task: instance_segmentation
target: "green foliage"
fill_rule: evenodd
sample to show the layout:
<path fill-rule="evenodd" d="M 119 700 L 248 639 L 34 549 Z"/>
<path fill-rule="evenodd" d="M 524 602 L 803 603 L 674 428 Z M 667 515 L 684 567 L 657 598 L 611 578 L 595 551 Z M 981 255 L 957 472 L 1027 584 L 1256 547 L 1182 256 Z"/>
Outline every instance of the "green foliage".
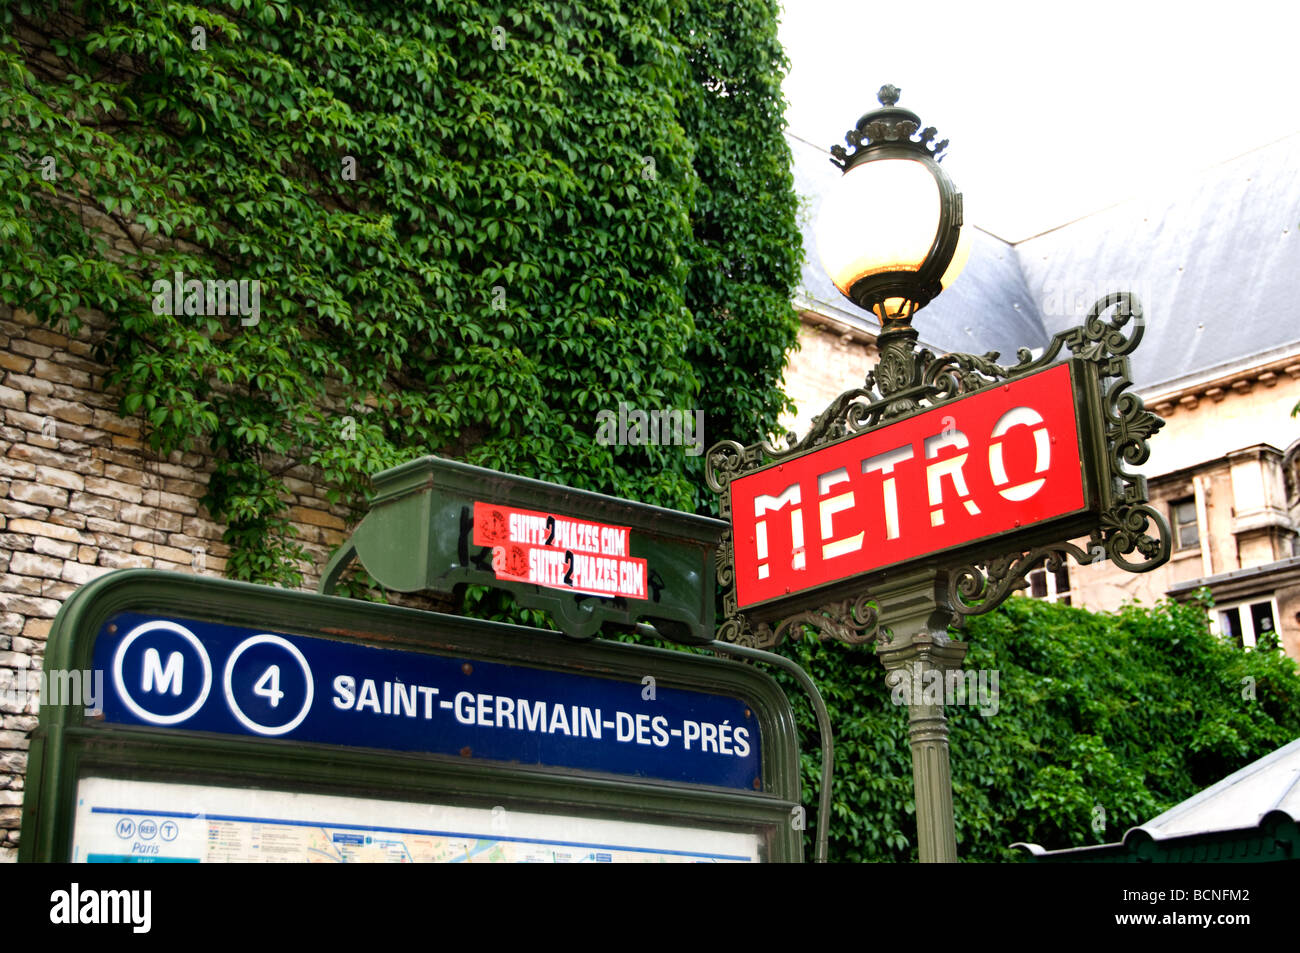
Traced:
<path fill-rule="evenodd" d="M 985 718 L 975 706 L 949 707 L 951 759 L 959 856 L 972 862 L 1015 859 L 1011 843 L 1028 841 L 1052 849 L 1118 841 L 1129 827 L 1140 824 L 1300 735 L 1300 680 L 1295 663 L 1277 649 L 1239 650 L 1209 633 L 1202 605 L 1163 603 L 1154 608 L 1128 607 L 1115 614 L 1103 614 L 1017 597 L 992 614 L 971 620 L 965 669 L 999 672 L 997 712 Z M 907 861 L 916 859 L 907 707 L 893 705 L 884 670 L 870 650 L 803 640 L 786 649 L 815 679 L 832 714 L 836 769 L 830 837 L 832 859 L 842 861 Z M 804 800 L 815 808 L 820 777 L 819 739 L 811 709 L 793 680 L 781 679 L 795 706 L 803 740 Z M 811 853 L 816 820 L 811 818 L 806 849 Z M 1094 818 L 1104 819 L 1104 830 L 1094 831 Z"/>
<path fill-rule="evenodd" d="M 0 10 L 0 300 L 52 322 L 95 308 L 112 321 L 101 351 L 123 414 L 143 416 L 157 451 L 197 446 L 217 455 L 205 507 L 228 527 L 231 576 L 294 585 L 299 577 L 281 472 L 294 462 L 318 466 L 335 499 L 359 502 L 370 473 L 425 453 L 683 509 L 714 509 L 701 490 L 702 461 L 675 447 L 607 447 L 596 442 L 597 412 L 624 402 L 647 409 L 704 409 L 707 440 L 769 431 L 786 403 L 776 387 L 797 326 L 789 301 L 801 257 L 779 85 L 784 68 L 773 0 L 663 2 L 401 2 L 244 0 L 208 5 L 166 1 L 26 2 Z M 184 278 L 260 281 L 258 317 L 158 312 L 154 281 Z"/>
<path fill-rule="evenodd" d="M 701 177 L 691 218 L 694 240 L 685 249 L 688 267 L 687 297 L 697 332 L 690 341 L 689 360 L 709 372 L 698 405 L 705 413 L 707 445 L 731 437 L 747 444 L 774 430 L 776 420 L 789 403 L 775 386 L 755 386 L 780 380 L 798 328 L 788 291 L 797 282 L 800 259 L 796 203 L 787 200 L 793 193 L 792 158 L 783 137 L 770 134 L 784 127 L 780 86 L 787 64 L 777 37 L 774 4 L 695 2 L 674 31 L 684 42 L 691 76 L 681 108 L 682 121 L 695 143 L 694 164 Z M 704 456 L 691 458 L 698 511 L 716 515 L 716 498 L 704 487 Z"/>

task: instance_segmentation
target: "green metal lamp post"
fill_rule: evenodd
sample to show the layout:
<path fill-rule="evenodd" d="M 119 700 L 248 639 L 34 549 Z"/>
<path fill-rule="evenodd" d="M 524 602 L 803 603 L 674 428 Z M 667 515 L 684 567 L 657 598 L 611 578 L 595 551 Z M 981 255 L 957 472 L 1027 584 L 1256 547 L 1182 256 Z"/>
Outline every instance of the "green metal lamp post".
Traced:
<path fill-rule="evenodd" d="M 998 353 L 937 355 L 918 346 L 911 318 L 957 277 L 968 256 L 961 197 L 937 161 L 947 145 L 912 112 L 897 107 L 898 89 L 887 85 L 878 93 L 882 108 L 864 115 L 831 154 L 844 174 L 824 202 L 816 233 L 824 266 L 841 292 L 880 319 L 879 360 L 862 385 L 839 394 L 813 422 L 806 436 L 787 434 L 783 446 L 765 439 L 749 445 L 722 439 L 706 455 L 706 482 L 720 497 L 720 515 L 730 523 L 718 553 L 718 579 L 724 590 L 718 640 L 767 649 L 805 629 L 848 644 L 874 643 L 896 700 L 908 703 L 920 860 L 927 862 L 957 860 L 944 693 L 916 688 L 947 684 L 967 652 L 948 630 L 1001 604 L 1037 566 L 1058 569 L 1068 557 L 1083 565 L 1108 559 L 1127 572 L 1149 572 L 1169 559 L 1171 537 L 1165 518 L 1149 504 L 1145 478 L 1130 469 L 1149 458 L 1148 438 L 1163 424 L 1133 393 L 1128 356 L 1140 343 L 1144 324 L 1139 303 L 1125 291 L 1108 294 L 1093 305 L 1082 325 L 1057 332 L 1040 355 L 1021 347 L 1016 364 L 998 364 Z M 1069 541 L 1088 536 L 1086 548 Z"/>
<path fill-rule="evenodd" d="M 918 115 L 896 105 L 901 90 L 888 84 L 877 93 L 881 108 L 863 115 L 845 137 L 849 150 L 837 145 L 830 151 L 844 175 L 824 201 L 817 227 L 818 244 L 824 267 L 840 291 L 858 306 L 876 315 L 882 323 L 874 381 L 887 403 L 881 415 L 882 421 L 915 411 L 919 405 L 911 396 L 893 396 L 919 386 L 923 368 L 916 347 L 918 335 L 911 317 L 957 278 L 969 255 L 969 234 L 963 234 L 963 198 L 939 164 L 948 140 L 934 143 L 935 127 L 922 128 Z M 948 573 L 930 568 L 885 581 L 875 589 L 878 616 L 890 621 L 894 639 L 876 646 L 890 684 L 960 668 L 968 647 L 949 638 Z M 918 855 L 923 862 L 957 861 L 947 723 L 942 705 L 927 705 L 914 698 L 908 706 L 918 828 Z"/>

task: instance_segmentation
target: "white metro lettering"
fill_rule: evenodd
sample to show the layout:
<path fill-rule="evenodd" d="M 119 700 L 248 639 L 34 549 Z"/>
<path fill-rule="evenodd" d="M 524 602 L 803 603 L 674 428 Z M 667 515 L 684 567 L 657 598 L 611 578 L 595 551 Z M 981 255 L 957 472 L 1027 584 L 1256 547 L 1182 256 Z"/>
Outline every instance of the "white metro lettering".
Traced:
<path fill-rule="evenodd" d="M 829 559 L 861 548 L 865 534 L 861 531 L 854 536 L 839 540 L 832 540 L 833 532 L 832 523 L 834 514 L 842 510 L 852 509 L 854 505 L 854 495 L 851 490 L 830 498 L 826 498 L 832 487 L 840 483 L 850 481 L 847 468 L 842 468 L 819 476 L 818 481 L 819 496 L 822 498 L 819 504 L 821 536 L 824 542 L 823 549 L 823 559 Z"/>
<path fill-rule="evenodd" d="M 790 516 L 793 558 L 792 569 L 803 569 L 805 564 L 802 511 L 799 505 L 801 501 L 801 491 L 797 483 L 788 487 L 778 495 L 760 495 L 754 498 L 755 515 L 758 519 L 756 526 L 756 544 L 759 563 L 757 571 L 759 578 L 767 578 L 770 573 L 770 568 L 766 563 L 768 556 L 768 544 L 767 521 L 764 517 L 765 511 L 776 511 L 784 508 L 787 504 L 791 505 Z"/>
<path fill-rule="evenodd" d="M 959 500 L 970 495 L 962 469 L 969 454 L 963 453 L 938 462 L 927 465 L 927 486 L 931 509 L 930 514 L 931 526 L 938 526 L 944 523 L 942 480 L 944 476 L 948 476 Z M 941 449 L 951 446 L 964 451 L 970 443 L 961 430 L 948 430 L 924 440 L 926 458 L 931 460 L 937 457 Z M 978 515 L 981 511 L 973 499 L 963 499 L 963 504 L 970 515 Z"/>
<path fill-rule="evenodd" d="M 371 711 L 376 714 L 431 720 L 434 715 L 433 697 L 440 693 L 436 687 L 405 683 L 398 681 L 384 681 L 378 685 L 373 679 L 363 679 L 358 693 L 356 678 L 349 675 L 338 675 L 333 681 L 334 697 L 332 701 L 334 707 L 344 711 Z"/>
<path fill-rule="evenodd" d="M 669 743 L 669 733 L 667 729 L 667 719 L 663 716 L 651 716 L 644 713 L 630 714 L 619 710 L 616 714 L 616 740 L 620 742 L 634 741 L 639 745 L 652 745 L 658 747 L 666 747 Z"/>
<path fill-rule="evenodd" d="M 603 727 L 609 727 L 602 720 L 601 709 L 577 705 L 549 704 L 543 701 L 463 691 L 457 694 L 452 702 L 443 704 L 451 707 L 457 721 L 468 726 L 494 727 L 601 740 Z"/>
<path fill-rule="evenodd" d="M 884 473 L 882 485 L 886 531 L 886 539 L 896 539 L 900 536 L 899 515 L 896 482 L 893 474 L 895 466 L 911 459 L 914 455 L 912 445 L 907 445 L 874 456 L 862 461 L 862 472 L 866 474 L 877 471 Z"/>
<path fill-rule="evenodd" d="M 436 702 L 437 687 L 376 680 L 341 673 L 333 678 L 332 704 L 337 710 L 429 720 L 443 713 L 460 725 L 631 744 L 655 748 L 668 748 L 679 738 L 687 751 L 730 757 L 747 758 L 752 751 L 749 730 L 725 720 L 720 723 L 690 720 L 675 723 L 668 716 L 646 712 L 609 711 L 598 707 L 463 690 Z"/>
<path fill-rule="evenodd" d="M 173 696 L 179 696 L 182 690 L 183 680 L 183 655 L 178 651 L 171 652 L 164 670 L 159 653 L 156 648 L 147 648 L 144 653 L 143 657 L 141 690 L 146 692 L 157 691 L 160 695 L 170 691 Z"/>
<path fill-rule="evenodd" d="M 751 499 L 735 502 L 754 515 L 752 535 L 753 575 L 757 580 L 790 579 L 790 570 L 822 573 L 822 564 L 839 559 L 863 561 L 870 535 L 876 535 L 876 542 L 893 543 L 911 534 L 944 527 L 975 517 L 1009 522 L 1006 509 L 991 491 L 1014 503 L 1025 502 L 1045 488 L 1052 465 L 1052 434 L 1040 411 L 1020 404 L 999 415 L 982 443 L 983 425 L 975 436 L 954 426 L 950 416 L 943 431 L 914 439 L 843 466 L 844 453 L 833 456 L 838 464 L 820 473 L 810 467 L 786 486 L 775 485 L 768 494 L 755 492 Z M 819 541 L 806 552 L 803 506 L 815 505 L 812 531 Z M 928 507 L 904 508 L 902 500 L 917 498 L 913 486 L 922 486 Z M 1033 445 L 1032 475 L 1028 473 L 1030 455 L 1019 449 L 1030 442 L 1012 432 L 1025 426 Z M 771 569 L 786 551 L 791 554 L 789 571 L 779 561 L 776 574 Z M 987 459 L 988 475 L 971 470 Z M 1008 441 L 1018 449 L 1006 451 Z"/>
<path fill-rule="evenodd" d="M 686 750 L 691 750 L 692 741 L 699 741 L 699 751 L 745 758 L 750 754 L 749 735 L 748 729 L 737 726 L 733 727 L 727 721 L 720 724 L 687 720 L 683 724 L 683 740 Z"/>
<path fill-rule="evenodd" d="M 993 483 L 1004 498 L 1016 502 L 1027 500 L 1038 492 L 1046 482 L 1044 477 L 1007 487 L 1002 486 L 1009 482 L 1003 459 L 1003 443 L 1001 439 L 1015 425 L 1040 425 L 1031 431 L 1035 446 L 1035 473 L 1042 473 L 1050 467 L 1050 437 L 1042 417 L 1030 407 L 1018 406 L 1005 412 L 994 426 L 990 436 L 995 441 L 989 445 L 989 468 Z"/>
<path fill-rule="evenodd" d="M 254 685 L 253 692 L 259 696 L 267 698 L 271 707 L 278 707 L 279 702 L 285 693 L 279 689 L 280 679 L 279 665 L 271 665 Z"/>

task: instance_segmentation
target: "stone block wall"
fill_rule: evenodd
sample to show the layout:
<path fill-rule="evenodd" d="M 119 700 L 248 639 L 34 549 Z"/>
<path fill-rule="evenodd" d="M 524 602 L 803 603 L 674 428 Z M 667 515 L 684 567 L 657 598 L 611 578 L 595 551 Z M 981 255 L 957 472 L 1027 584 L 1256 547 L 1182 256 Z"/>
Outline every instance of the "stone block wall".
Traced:
<path fill-rule="evenodd" d="M 105 323 L 91 314 L 74 338 L 39 324 L 32 315 L 0 306 L 0 559 L 0 862 L 16 859 L 30 733 L 37 723 L 38 698 L 19 705 L 3 698 L 3 689 L 41 670 L 46 638 L 62 602 L 79 586 L 115 568 L 139 567 L 222 576 L 228 551 L 221 541 L 224 527 L 213 522 L 200 503 L 213 462 L 200 453 L 176 453 L 160 459 L 141 440 L 141 420 L 117 416 L 118 396 L 104 391 L 105 367 L 92 360 L 93 344 Z M 346 537 L 348 510 L 330 505 L 308 469 L 288 470 L 284 481 L 292 494 L 290 514 L 311 562 L 304 566 L 304 588 L 314 589 L 330 553 Z"/>

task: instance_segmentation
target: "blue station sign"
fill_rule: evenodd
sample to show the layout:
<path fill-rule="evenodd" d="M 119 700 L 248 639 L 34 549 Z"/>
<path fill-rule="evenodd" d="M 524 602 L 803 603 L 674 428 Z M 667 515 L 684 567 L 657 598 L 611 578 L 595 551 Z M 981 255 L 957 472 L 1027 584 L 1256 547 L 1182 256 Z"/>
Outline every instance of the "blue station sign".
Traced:
<path fill-rule="evenodd" d="M 110 617 L 100 628 L 93 652 L 95 668 L 104 672 L 104 722 L 352 747 L 426 753 L 595 772 L 754 791 L 762 786 L 761 741 L 757 717 L 744 699 L 657 685 L 650 672 L 640 682 L 279 633 L 178 617 L 124 612 Z"/>

